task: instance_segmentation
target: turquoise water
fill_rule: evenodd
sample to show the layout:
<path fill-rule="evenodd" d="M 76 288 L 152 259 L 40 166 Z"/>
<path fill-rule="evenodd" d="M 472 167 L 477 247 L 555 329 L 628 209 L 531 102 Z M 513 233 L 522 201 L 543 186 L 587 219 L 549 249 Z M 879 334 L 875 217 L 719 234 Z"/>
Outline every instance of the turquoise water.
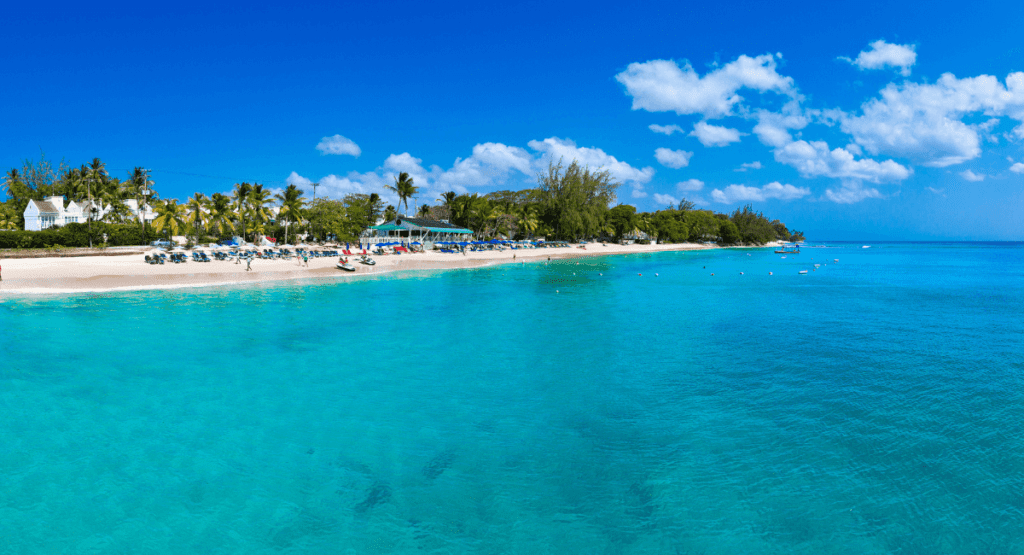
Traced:
<path fill-rule="evenodd" d="M 328 283 L 53 297 L 0 298 L 0 553 L 10 553 L 807 553 L 1024 553 L 1024 244 L 879 244 L 870 249 L 839 243 L 783 258 L 763 249 L 607 257 Z"/>

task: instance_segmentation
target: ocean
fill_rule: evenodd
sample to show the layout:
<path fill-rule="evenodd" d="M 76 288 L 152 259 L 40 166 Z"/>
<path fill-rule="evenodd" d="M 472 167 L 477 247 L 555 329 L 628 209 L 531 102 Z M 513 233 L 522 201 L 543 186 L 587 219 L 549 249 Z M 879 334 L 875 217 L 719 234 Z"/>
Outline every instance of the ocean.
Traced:
<path fill-rule="evenodd" d="M 738 249 L 601 257 L 347 280 L 125 293 L 0 297 L 0 553 L 390 553 L 943 554 L 1024 553 L 1024 243 L 826 243 L 783 258 L 769 249 Z"/>

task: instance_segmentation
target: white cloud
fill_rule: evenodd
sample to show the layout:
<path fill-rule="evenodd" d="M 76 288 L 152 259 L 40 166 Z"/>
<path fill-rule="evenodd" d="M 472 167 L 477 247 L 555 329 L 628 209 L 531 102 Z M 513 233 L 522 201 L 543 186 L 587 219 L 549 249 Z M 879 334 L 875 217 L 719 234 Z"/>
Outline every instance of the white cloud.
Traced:
<path fill-rule="evenodd" d="M 979 182 L 985 180 L 985 175 L 981 174 L 977 174 L 969 169 L 959 173 L 959 175 L 968 181 L 975 182 Z"/>
<path fill-rule="evenodd" d="M 762 169 L 762 164 L 758 161 L 748 163 L 743 163 L 739 168 L 732 170 L 738 172 L 745 172 L 751 170 Z"/>
<path fill-rule="evenodd" d="M 697 179 L 690 178 L 689 180 L 677 183 L 676 187 L 678 191 L 683 192 L 694 192 L 703 189 L 705 183 Z"/>
<path fill-rule="evenodd" d="M 793 129 L 797 130 L 802 129 L 808 125 L 810 121 L 797 101 L 789 101 L 778 113 L 765 110 L 758 110 L 755 115 L 758 122 L 752 130 L 763 144 L 777 148 L 787 145 L 794 140 L 788 130 Z"/>
<path fill-rule="evenodd" d="M 907 158 L 931 167 L 945 167 L 978 157 L 981 152 L 978 131 L 985 132 L 996 124 L 992 119 L 1005 115 L 1024 122 L 1024 73 L 1008 74 L 1005 88 L 996 77 L 985 75 L 961 79 L 947 73 L 942 75 L 935 84 L 905 83 L 899 86 L 891 83 L 881 91 L 880 97 L 863 104 L 861 116 L 843 115 L 840 128 L 853 136 L 855 142 L 874 155 L 882 154 Z M 967 115 L 979 112 L 991 118 L 983 124 L 971 126 L 961 120 Z M 1024 139 L 1024 124 L 1013 131 Z"/>
<path fill-rule="evenodd" d="M 840 190 L 826 189 L 825 196 L 826 199 L 840 204 L 852 204 L 870 198 L 883 198 L 883 196 L 877 189 L 871 188 L 864 188 L 859 182 L 853 181 L 843 182 Z"/>
<path fill-rule="evenodd" d="M 293 170 L 290 175 L 285 179 L 285 183 L 289 185 L 294 185 L 300 189 L 308 187 L 311 185 L 312 181 L 298 174 Z"/>
<path fill-rule="evenodd" d="M 655 124 L 648 125 L 650 130 L 657 133 L 661 133 L 669 136 L 676 132 L 682 133 L 684 130 L 678 125 L 674 124 L 663 126 Z"/>
<path fill-rule="evenodd" d="M 1024 163 L 1017 162 L 1019 163 L 1015 163 L 1009 168 L 1011 172 L 1017 173 L 1019 174 L 1024 173 Z"/>
<path fill-rule="evenodd" d="M 420 202 L 431 202 L 445 191 L 468 192 L 468 187 L 499 186 L 513 180 L 512 188 L 532 187 L 536 173 L 545 171 L 548 162 L 562 160 L 567 164 L 574 160 L 593 170 L 608 170 L 612 178 L 631 187 L 631 195 L 635 198 L 645 198 L 644 184 L 650 181 L 655 172 L 649 167 L 637 169 L 597 148 L 580 148 L 571 141 L 554 137 L 541 141 L 531 141 L 529 145 L 535 153 L 522 148 L 496 143 L 477 144 L 468 158 L 457 158 L 449 169 L 434 165 L 425 166 L 423 160 L 408 153 L 392 154 L 374 171 L 363 173 L 351 172 L 345 176 L 330 175 L 319 179 L 318 196 L 338 198 L 351 193 L 377 193 L 393 205 L 398 199 L 384 188 L 384 184 L 391 184 L 399 173 L 407 172 L 420 190 L 418 195 Z M 285 181 L 310 190 L 311 180 L 293 171 Z"/>
<path fill-rule="evenodd" d="M 902 181 L 911 175 L 911 170 L 891 160 L 880 162 L 869 159 L 856 160 L 853 154 L 842 148 L 830 149 L 824 141 L 800 141 L 795 141 L 775 150 L 774 155 L 776 160 L 796 168 L 804 178 L 821 176 L 844 179 L 855 179 L 881 183 Z"/>
<path fill-rule="evenodd" d="M 707 124 L 706 122 L 702 121 L 694 124 L 694 130 L 688 135 L 697 137 L 700 142 L 706 147 L 719 147 L 726 146 L 731 143 L 740 141 L 741 133 L 735 129 Z"/>
<path fill-rule="evenodd" d="M 659 163 L 667 167 L 677 169 L 688 166 L 690 159 L 694 153 L 682 150 L 673 150 L 666 148 L 658 148 L 655 152 L 655 156 Z"/>
<path fill-rule="evenodd" d="M 356 157 L 361 156 L 361 149 L 355 142 L 339 134 L 329 137 L 323 137 L 315 148 L 320 151 L 322 155 L 350 155 Z"/>
<path fill-rule="evenodd" d="M 853 64 L 862 70 L 869 69 L 881 69 L 887 67 L 899 68 L 902 76 L 910 76 L 911 68 L 916 62 L 915 45 L 901 45 L 888 43 L 883 40 L 878 40 L 870 44 L 870 50 L 860 52 L 856 59 L 851 59 L 844 57 L 840 58 Z"/>
<path fill-rule="evenodd" d="M 573 141 L 556 137 L 551 137 L 540 141 L 534 140 L 529 142 L 528 146 L 543 155 L 539 161 L 540 167 L 546 167 L 548 159 L 556 163 L 561 159 L 566 165 L 576 160 L 582 165 L 594 170 L 600 169 L 608 171 L 612 178 L 620 182 L 632 182 L 636 184 L 643 184 L 649 182 L 655 173 L 654 169 L 650 167 L 639 169 L 619 160 L 598 148 L 577 147 Z"/>
<path fill-rule="evenodd" d="M 769 199 L 790 200 L 801 198 L 811 194 L 810 188 L 801 188 L 788 184 L 782 184 L 778 182 L 772 182 L 760 188 L 733 184 L 723 190 L 715 189 L 710 193 L 713 201 L 720 203 L 728 204 L 753 201 L 761 202 Z"/>
<path fill-rule="evenodd" d="M 946 197 L 945 190 L 946 189 L 938 189 L 928 186 L 930 187 L 926 187 L 926 190 L 934 194 L 939 196 Z"/>
<path fill-rule="evenodd" d="M 659 205 L 666 206 L 664 205 L 672 206 L 676 206 L 679 201 L 675 198 L 669 195 L 655 193 L 653 196 L 655 202 Z"/>
<path fill-rule="evenodd" d="M 797 97 L 792 78 L 779 75 L 776 71 L 776 56 L 765 54 L 757 57 L 742 55 L 735 60 L 700 77 L 688 62 L 681 68 L 674 60 L 658 60 L 630 64 L 626 70 L 616 75 L 616 80 L 625 86 L 627 94 L 633 97 L 632 109 L 637 110 L 641 109 L 653 112 L 673 111 L 679 114 L 701 114 L 708 118 L 716 118 L 732 114 L 734 109 L 744 99 L 736 93 L 743 88 L 749 88 L 763 93 L 770 92 Z"/>

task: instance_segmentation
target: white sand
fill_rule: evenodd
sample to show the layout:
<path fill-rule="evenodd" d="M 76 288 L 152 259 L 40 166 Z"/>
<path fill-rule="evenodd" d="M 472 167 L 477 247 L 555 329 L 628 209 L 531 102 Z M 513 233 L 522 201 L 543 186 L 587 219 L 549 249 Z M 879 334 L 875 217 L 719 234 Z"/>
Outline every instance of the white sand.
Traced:
<path fill-rule="evenodd" d="M 0 295 L 15 293 L 36 293 L 93 292 L 146 289 L 162 289 L 316 278 L 348 278 L 396 271 L 464 268 L 516 262 L 603 255 L 718 248 L 712 245 L 686 244 L 644 245 L 626 245 L 591 243 L 584 249 L 576 247 L 469 252 L 465 255 L 434 252 L 381 256 L 373 256 L 376 266 L 367 266 L 357 262 L 357 257 L 348 257 L 357 271 L 348 272 L 336 269 L 337 257 L 309 258 L 308 268 L 295 260 L 254 260 L 248 273 L 244 261 L 237 265 L 234 261 L 189 262 L 181 264 L 150 265 L 144 262 L 144 255 L 9 259 L 0 259 L 2 278 L 0 282 Z"/>

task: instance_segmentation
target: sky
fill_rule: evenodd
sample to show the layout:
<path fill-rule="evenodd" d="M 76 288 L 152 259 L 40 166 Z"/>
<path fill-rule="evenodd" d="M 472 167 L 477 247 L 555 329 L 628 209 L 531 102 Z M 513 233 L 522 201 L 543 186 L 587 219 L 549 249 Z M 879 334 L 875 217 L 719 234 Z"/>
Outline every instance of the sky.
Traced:
<path fill-rule="evenodd" d="M 532 187 L 550 162 L 577 160 L 620 181 L 617 201 L 651 212 L 687 198 L 704 208 L 726 213 L 748 204 L 818 240 L 1024 240 L 1024 42 L 1024 4 L 1017 2 L 786 2 L 682 2 L 608 3 L 594 2 L 438 3 L 387 2 L 274 4 L 139 3 L 94 5 L 21 3 L 6 8 L 0 57 L 0 166 L 4 171 L 41 156 L 78 166 L 100 156 L 112 175 L 123 177 L 135 166 L 148 168 L 163 199 L 230 191 L 238 181 L 258 182 L 275 189 L 294 183 L 317 197 L 376 192 L 392 200 L 382 186 L 407 171 L 421 190 L 415 202 L 433 204 L 443 191 L 476 193 Z"/>

